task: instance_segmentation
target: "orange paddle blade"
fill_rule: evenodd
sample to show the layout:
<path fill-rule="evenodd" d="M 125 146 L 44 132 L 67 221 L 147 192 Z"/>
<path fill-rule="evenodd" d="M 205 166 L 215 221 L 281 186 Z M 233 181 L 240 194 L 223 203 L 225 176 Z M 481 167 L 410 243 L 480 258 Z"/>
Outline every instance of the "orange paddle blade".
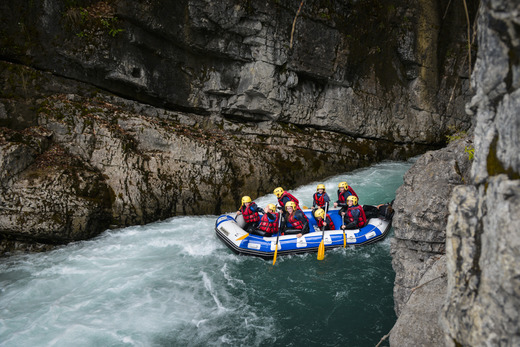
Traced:
<path fill-rule="evenodd" d="M 323 260 L 324 258 L 325 248 L 324 241 L 322 240 L 319 246 L 317 258 L 319 260 Z"/>

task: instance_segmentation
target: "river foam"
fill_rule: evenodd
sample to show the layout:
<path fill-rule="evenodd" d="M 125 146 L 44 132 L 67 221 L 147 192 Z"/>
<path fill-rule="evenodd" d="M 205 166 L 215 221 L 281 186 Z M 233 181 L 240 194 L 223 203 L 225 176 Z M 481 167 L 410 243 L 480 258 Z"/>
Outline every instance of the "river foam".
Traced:
<path fill-rule="evenodd" d="M 317 261 L 315 254 L 279 257 L 275 266 L 268 260 L 234 255 L 214 234 L 215 216 L 177 217 L 146 225 L 107 231 L 95 239 L 74 243 L 46 253 L 14 256 L 0 260 L 0 346 L 139 346 L 306 345 L 339 345 L 374 346 L 394 323 L 392 291 L 394 275 L 390 264 L 389 238 L 376 244 L 357 248 L 350 247 L 327 250 L 324 261 Z M 332 200 L 336 199 L 337 182 L 345 180 L 358 192 L 362 205 L 391 201 L 410 163 L 388 162 L 309 184 L 291 191 L 303 204 L 312 205 L 312 196 L 318 183 L 324 183 Z M 255 199 L 261 207 L 277 201 L 273 194 Z"/>

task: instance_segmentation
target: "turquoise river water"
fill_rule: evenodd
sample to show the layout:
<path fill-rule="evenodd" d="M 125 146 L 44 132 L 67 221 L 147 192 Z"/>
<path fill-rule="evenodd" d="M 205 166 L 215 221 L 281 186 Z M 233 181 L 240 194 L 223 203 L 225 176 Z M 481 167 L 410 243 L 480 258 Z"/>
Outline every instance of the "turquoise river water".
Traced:
<path fill-rule="evenodd" d="M 276 264 L 257 258 L 235 255 L 214 234 L 214 224 L 217 216 L 198 216 L 194 217 L 177 217 L 146 225 L 106 231 L 95 239 L 71 244 L 46 253 L 15 256 L 0 259 L 0 346 L 300 346 L 375 346 L 392 327 L 396 319 L 393 307 L 392 289 L 395 275 L 391 266 L 390 243 L 393 232 L 381 242 L 355 248 L 341 248 L 326 251 L 324 261 L 318 261 L 315 254 L 278 257 Z M 385 162 L 290 190 L 305 205 L 312 206 L 312 196 L 318 183 L 324 183 L 332 200 L 336 200 L 336 186 L 345 179 L 359 195 L 361 204 L 375 204 L 392 201 L 411 162 Z M 273 194 L 254 199 L 262 207 L 277 201 Z"/>

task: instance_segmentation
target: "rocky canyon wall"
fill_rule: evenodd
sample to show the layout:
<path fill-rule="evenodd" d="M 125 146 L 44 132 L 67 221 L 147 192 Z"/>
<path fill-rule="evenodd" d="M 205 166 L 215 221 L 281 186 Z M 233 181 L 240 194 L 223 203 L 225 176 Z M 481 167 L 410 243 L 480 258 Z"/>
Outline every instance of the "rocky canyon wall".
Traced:
<path fill-rule="evenodd" d="M 325 1 L 305 1 L 299 13 L 300 0 L 248 1 L 161 0 L 136 2 L 127 0 L 25 1 L 0 3 L 0 73 L 2 82 L 0 99 L 1 159 L 0 229 L 7 249 L 22 247 L 21 242 L 62 243 L 91 237 L 109 227 L 143 223 L 181 214 L 215 214 L 236 209 L 242 194 L 256 196 L 270 192 L 277 184 L 288 188 L 385 159 L 402 159 L 444 144 L 446 133 L 471 127 L 471 118 L 462 111 L 470 96 L 465 38 L 465 16 L 462 4 L 449 1 Z M 473 16 L 477 7 L 470 4 L 469 13 Z"/>
<path fill-rule="evenodd" d="M 475 118 L 475 129 L 458 151 L 453 151 L 449 148 L 423 156 L 410 171 L 396 199 L 396 238 L 392 244 L 393 262 L 396 273 L 394 296 L 399 319 L 391 333 L 391 344 L 397 346 L 413 344 L 427 346 L 515 346 L 520 344 L 520 272 L 517 265 L 520 260 L 520 212 L 520 142 L 519 91 L 520 47 L 518 41 L 519 6 L 517 2 L 486 0 L 481 3 L 478 24 L 479 53 L 471 81 L 476 94 L 467 106 L 467 112 Z M 449 171 L 462 173 L 461 179 L 435 179 L 428 182 L 427 177 L 443 176 Z M 463 150 L 470 153 L 473 148 L 474 154 L 470 169 L 461 165 Z M 413 199 L 416 194 L 432 197 L 431 201 Z M 430 164 L 435 157 L 438 164 Z M 443 158 L 450 158 L 451 165 Z M 458 167 L 453 171 L 454 162 Z"/>
<path fill-rule="evenodd" d="M 301 1 L 248 1 L 159 0 L 138 2 L 122 0 L 84 1 L 4 2 L 1 9 L 4 16 L 1 30 L 3 41 L 0 50 L 1 57 L 95 85 L 134 100 L 205 115 L 215 112 L 225 117 L 247 121 L 273 120 L 325 129 L 359 137 L 377 138 L 401 142 L 442 144 L 448 127 L 469 128 L 469 119 L 461 111 L 469 94 L 467 80 L 468 65 L 464 45 L 465 19 L 461 5 L 445 1 L 357 1 L 334 2 L 324 1 L 304 1 L 300 14 L 296 16 Z"/>

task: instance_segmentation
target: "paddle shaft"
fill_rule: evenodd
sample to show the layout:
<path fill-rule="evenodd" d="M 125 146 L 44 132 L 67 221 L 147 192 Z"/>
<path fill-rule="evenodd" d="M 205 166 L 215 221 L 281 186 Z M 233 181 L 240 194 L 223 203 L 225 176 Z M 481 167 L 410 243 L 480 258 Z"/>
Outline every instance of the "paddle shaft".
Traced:
<path fill-rule="evenodd" d="M 278 245 L 278 242 L 281 231 L 281 227 L 282 211 L 280 211 L 279 214 L 278 233 L 275 246 L 275 251 L 273 259 L 273 265 L 275 265 L 276 261 Z"/>
<path fill-rule="evenodd" d="M 343 229 L 343 234 L 344 238 L 343 236 L 344 244 L 344 248 L 346 248 L 346 240 L 345 229 Z M 342 215 L 342 226 L 345 225 L 344 219 L 344 215 Z"/>
<path fill-rule="evenodd" d="M 325 204 L 325 210 L 324 219 L 324 223 L 327 223 L 327 219 L 328 207 L 329 206 L 328 202 L 326 203 Z M 325 227 L 327 226 L 323 225 L 323 227 L 322 232 L 323 230 L 323 234 L 324 236 Z M 323 239 L 323 236 L 322 237 Z"/>
<path fill-rule="evenodd" d="M 318 252 L 317 259 L 319 260 L 323 260 L 324 258 L 325 247 L 324 242 L 325 223 L 327 223 L 327 218 L 328 206 L 329 206 L 327 202 L 325 208 L 325 213 L 323 217 L 323 222 L 324 224 L 322 228 L 322 239 L 318 248 Z"/>

